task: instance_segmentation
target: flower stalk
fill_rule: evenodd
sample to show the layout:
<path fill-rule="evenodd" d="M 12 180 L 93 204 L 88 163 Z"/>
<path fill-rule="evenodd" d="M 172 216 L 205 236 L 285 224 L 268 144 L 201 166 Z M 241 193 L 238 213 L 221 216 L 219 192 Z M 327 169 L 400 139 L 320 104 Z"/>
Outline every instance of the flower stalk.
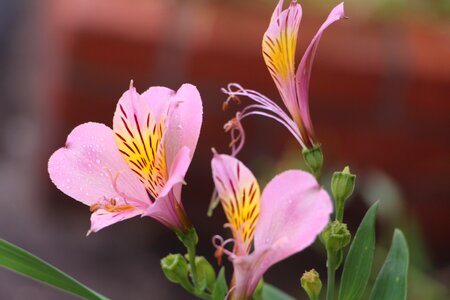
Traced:
<path fill-rule="evenodd" d="M 335 274 L 337 267 L 336 268 L 337 256 L 336 251 L 329 249 L 327 249 L 327 288 L 326 299 L 329 300 L 334 300 L 335 280 Z"/>
<path fill-rule="evenodd" d="M 198 236 L 194 227 L 191 227 L 190 229 L 184 232 L 177 232 L 178 237 L 185 247 L 187 251 L 187 254 L 190 268 L 192 281 L 195 288 L 199 287 L 198 286 L 198 284 L 197 271 L 195 262 L 196 252 L 196 248 L 198 241 Z"/>

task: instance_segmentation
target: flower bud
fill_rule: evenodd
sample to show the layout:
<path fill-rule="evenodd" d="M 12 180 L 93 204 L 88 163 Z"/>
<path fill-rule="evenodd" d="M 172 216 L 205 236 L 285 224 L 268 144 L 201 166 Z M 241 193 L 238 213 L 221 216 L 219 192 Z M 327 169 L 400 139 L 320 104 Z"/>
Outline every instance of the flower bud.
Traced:
<path fill-rule="evenodd" d="M 322 167 L 323 163 L 323 154 L 321 150 L 321 146 L 319 145 L 315 145 L 311 148 L 307 149 L 303 149 L 302 153 L 304 158 L 305 163 L 316 178 L 320 177 Z"/>
<path fill-rule="evenodd" d="M 331 183 L 331 189 L 336 205 L 336 216 L 337 220 L 342 221 L 343 217 L 343 213 L 345 202 L 352 194 L 355 186 L 355 182 L 356 176 L 353 174 L 351 174 L 348 166 L 346 166 L 342 172 L 334 172 Z"/>
<path fill-rule="evenodd" d="M 201 282 L 205 282 L 205 284 L 209 291 L 213 291 L 216 277 L 215 271 L 211 264 L 204 258 L 206 257 L 199 257 L 199 256 L 195 258 L 195 260 L 196 268 L 198 281 Z"/>
<path fill-rule="evenodd" d="M 347 225 L 338 221 L 332 221 L 321 234 L 321 240 L 325 245 L 327 250 L 336 252 L 342 249 L 349 244 L 351 239 L 351 235 L 348 229 L 347 230 Z"/>
<path fill-rule="evenodd" d="M 301 278 L 301 285 L 308 295 L 308 296 L 310 300 L 314 300 L 319 299 L 320 291 L 321 293 L 322 283 L 319 276 L 319 275 L 317 271 L 313 269 L 309 271 L 305 272 Z"/>
<path fill-rule="evenodd" d="M 169 281 L 179 284 L 186 288 L 189 287 L 190 283 L 188 277 L 188 266 L 186 261 L 181 254 L 170 254 L 161 260 L 161 267 L 165 275 Z"/>

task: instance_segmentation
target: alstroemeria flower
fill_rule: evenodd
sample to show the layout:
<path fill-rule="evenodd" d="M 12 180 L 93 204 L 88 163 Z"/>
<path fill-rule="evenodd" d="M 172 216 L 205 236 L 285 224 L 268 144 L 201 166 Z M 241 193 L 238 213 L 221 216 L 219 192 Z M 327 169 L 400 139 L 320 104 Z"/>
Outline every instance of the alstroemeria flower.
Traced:
<path fill-rule="evenodd" d="M 250 115 L 262 115 L 276 120 L 282 124 L 289 130 L 304 149 L 309 149 L 318 144 L 310 117 L 308 99 L 308 94 L 312 65 L 318 44 L 325 29 L 337 20 L 344 18 L 344 7 L 343 3 L 336 6 L 331 12 L 312 40 L 301 60 L 297 70 L 295 70 L 295 57 L 298 31 L 302 14 L 301 6 L 294 0 L 290 4 L 286 10 L 281 9 L 285 0 L 280 0 L 273 14 L 268 28 L 263 37 L 262 48 L 263 57 L 269 71 L 278 89 L 282 99 L 290 115 L 289 117 L 274 101 L 255 91 L 246 89 L 237 84 L 230 84 L 223 91 L 229 96 L 225 103 L 240 96 L 245 96 L 256 102 L 244 108 L 228 126 L 228 128 Z"/>
<path fill-rule="evenodd" d="M 202 121 L 202 103 L 198 90 L 193 85 L 183 84 L 177 92 L 164 87 L 152 87 L 142 94 L 138 94 L 131 82 L 129 90 L 125 92 L 118 102 L 113 120 L 113 130 L 103 124 L 90 122 L 78 126 L 69 134 L 65 146 L 56 151 L 49 160 L 48 169 L 51 179 L 58 189 L 73 198 L 89 206 L 92 213 L 90 231 L 95 232 L 114 223 L 139 215 L 152 217 L 175 231 L 184 231 L 191 226 L 185 214 L 181 201 L 181 187 L 197 143 Z"/>
<path fill-rule="evenodd" d="M 260 279 L 266 270 L 276 263 L 302 250 L 312 244 L 318 235 L 327 225 L 332 209 L 332 203 L 330 197 L 311 174 L 298 170 L 289 170 L 278 175 L 267 184 L 261 196 L 257 181 L 249 169 L 241 162 L 232 156 L 215 154 L 212 160 L 213 178 L 224 210 L 232 232 L 233 238 L 225 241 L 219 236 L 213 237 L 213 242 L 217 249 L 216 255 L 219 259 L 222 253 L 227 253 L 234 266 L 234 285 L 231 291 L 232 299 L 250 299 Z M 232 251 L 227 250 L 225 246 L 232 242 L 234 246 Z M 250 253 L 252 242 L 254 250 Z"/>

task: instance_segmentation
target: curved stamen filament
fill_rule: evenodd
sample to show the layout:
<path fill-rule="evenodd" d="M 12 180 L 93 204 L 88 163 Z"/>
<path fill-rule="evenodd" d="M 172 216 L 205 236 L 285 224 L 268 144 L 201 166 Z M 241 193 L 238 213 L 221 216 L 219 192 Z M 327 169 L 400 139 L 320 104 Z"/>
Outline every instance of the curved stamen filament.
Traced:
<path fill-rule="evenodd" d="M 240 114 L 240 118 L 237 114 L 237 122 L 251 115 L 259 115 L 268 117 L 277 121 L 286 127 L 303 148 L 306 148 L 297 125 L 277 104 L 260 93 L 256 91 L 244 89 L 243 87 L 235 83 L 231 83 L 226 87 L 229 89 L 222 89 L 223 92 L 228 95 L 228 97 L 225 103 L 227 103 L 239 96 L 244 96 L 256 102 L 258 104 L 252 104 L 245 107 Z M 235 139 L 232 135 L 232 143 Z"/>
<path fill-rule="evenodd" d="M 126 201 L 129 200 L 130 200 L 133 202 L 145 205 L 148 205 L 148 203 L 140 200 L 136 198 L 129 196 L 123 192 L 119 190 L 117 183 L 117 181 L 119 177 L 121 174 L 120 172 L 117 173 L 113 176 L 111 172 L 108 168 L 105 167 L 104 170 L 106 171 L 110 178 L 111 179 L 113 188 L 116 193 L 124 199 L 125 204 L 130 204 Z"/>
<path fill-rule="evenodd" d="M 216 258 L 219 266 L 222 265 L 222 257 L 224 253 L 229 257 L 233 257 L 234 253 L 225 248 L 226 245 L 232 242 L 234 243 L 234 239 L 232 238 L 225 240 L 220 236 L 219 235 L 215 235 L 212 239 L 212 243 L 216 250 L 214 255 Z"/>
<path fill-rule="evenodd" d="M 305 145 L 300 137 L 299 133 L 292 128 L 287 124 L 286 124 L 284 120 L 281 119 L 274 115 L 262 111 L 258 111 L 254 110 L 256 111 L 250 111 L 244 114 L 242 114 L 241 119 L 241 120 L 252 115 L 258 115 L 267 117 L 273 119 L 277 121 L 286 127 L 289 131 L 303 148 L 305 148 Z"/>
<path fill-rule="evenodd" d="M 231 148 L 231 154 L 234 158 L 240 152 L 244 145 L 245 141 L 245 132 L 239 120 L 240 119 L 240 115 L 239 111 L 236 115 L 236 118 L 234 118 L 227 122 L 224 126 L 224 128 L 226 132 L 230 131 L 231 139 L 231 141 L 229 145 Z"/>
<path fill-rule="evenodd" d="M 259 103 L 272 108 L 274 111 L 278 111 L 281 114 L 285 114 L 287 117 L 287 115 L 276 103 L 265 96 L 258 92 L 253 90 L 245 89 L 240 85 L 236 83 L 231 83 L 227 85 L 228 90 L 224 89 L 222 89 L 222 91 L 230 96 L 234 97 L 239 96 L 244 96 L 249 98 Z M 236 88 L 235 92 L 234 90 L 233 92 L 232 88 Z"/>

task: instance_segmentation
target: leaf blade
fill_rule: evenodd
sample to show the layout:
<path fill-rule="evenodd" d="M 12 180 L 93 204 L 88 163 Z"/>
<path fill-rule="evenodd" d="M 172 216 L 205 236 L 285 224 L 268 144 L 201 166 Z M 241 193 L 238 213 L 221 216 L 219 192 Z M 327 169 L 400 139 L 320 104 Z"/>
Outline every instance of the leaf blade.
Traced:
<path fill-rule="evenodd" d="M 407 278 L 409 262 L 409 251 L 406 239 L 401 230 L 395 229 L 390 249 L 385 261 L 377 277 L 369 299 L 372 300 L 405 300 L 407 295 Z"/>
<path fill-rule="evenodd" d="M 92 290 L 83 284 L 50 264 L 19 247 L 0 238 L 0 266 L 22 275 L 80 297 L 85 299 L 100 300 L 104 300 L 109 299 Z"/>
<path fill-rule="evenodd" d="M 225 271 L 223 267 L 222 267 L 217 276 L 211 298 L 213 300 L 220 300 L 225 299 L 225 297 L 228 291 L 228 289 L 225 277 Z"/>
<path fill-rule="evenodd" d="M 263 283 L 262 294 L 262 299 L 267 300 L 294 300 L 296 299 L 286 293 L 275 287 L 267 283 Z"/>
<path fill-rule="evenodd" d="M 358 228 L 346 258 L 343 269 L 339 293 L 339 300 L 350 300 L 359 299 L 363 294 L 368 282 L 370 276 L 375 247 L 375 224 L 378 207 L 378 202 L 375 202 L 366 213 Z"/>

